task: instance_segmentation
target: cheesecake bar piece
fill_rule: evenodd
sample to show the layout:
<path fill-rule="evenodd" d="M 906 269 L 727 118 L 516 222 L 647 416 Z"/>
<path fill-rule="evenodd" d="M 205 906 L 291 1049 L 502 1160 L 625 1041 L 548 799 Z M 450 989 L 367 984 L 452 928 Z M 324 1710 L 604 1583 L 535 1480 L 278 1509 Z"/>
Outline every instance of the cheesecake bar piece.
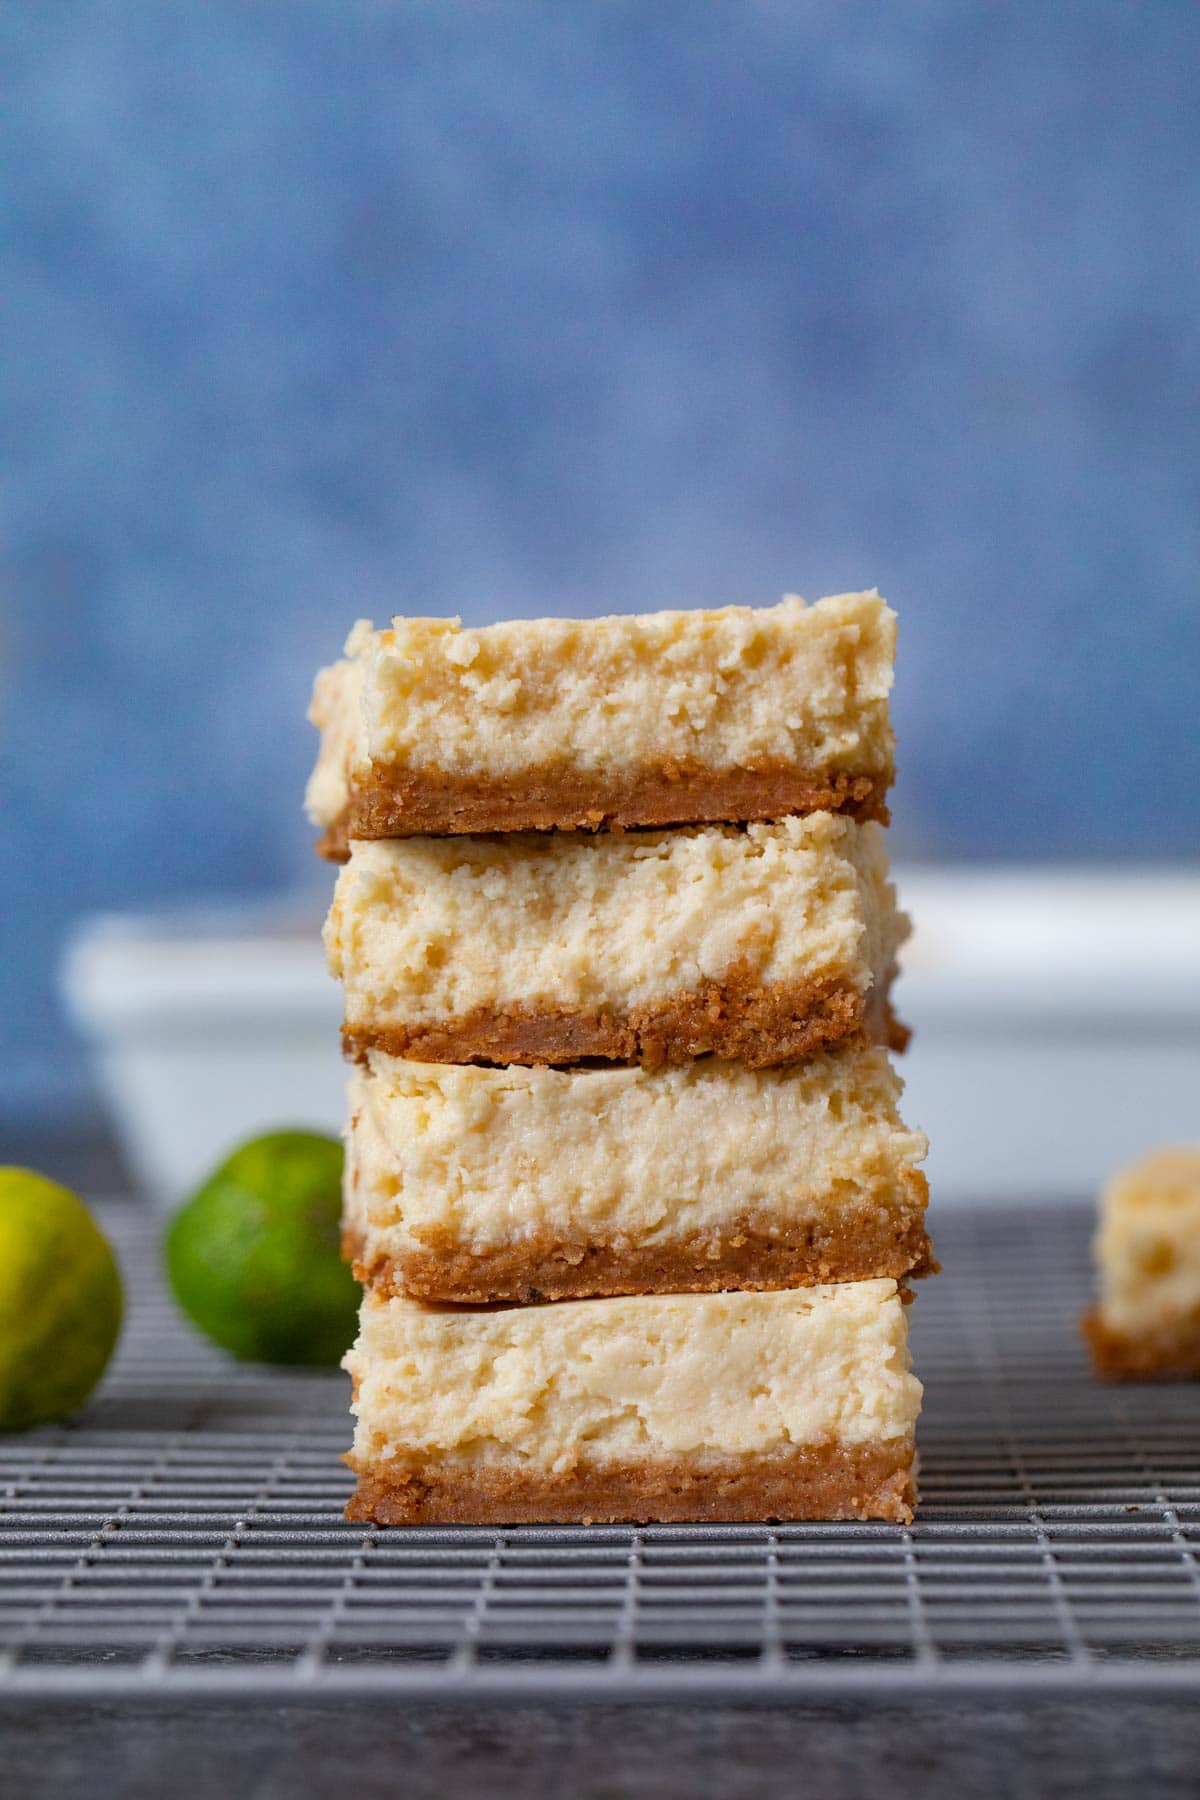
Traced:
<path fill-rule="evenodd" d="M 1115 1176 L 1103 1194 L 1095 1248 L 1100 1278 L 1100 1300 L 1084 1319 L 1084 1329 L 1098 1374 L 1117 1378 L 1200 1377 L 1200 1147 L 1196 1148 L 1160 1149 Z"/>
<path fill-rule="evenodd" d="M 876 1281 L 767 1292 L 621 1297 L 502 1309 L 431 1308 L 412 1300 L 366 1294 L 358 1339 L 343 1364 L 353 1377 L 357 1426 L 348 1462 L 360 1479 L 346 1516 L 384 1524 L 876 1518 L 908 1522 L 914 1500 L 913 1437 L 922 1388 L 910 1372 L 904 1307 L 895 1281 Z"/>
<path fill-rule="evenodd" d="M 390 630 L 357 624 L 339 662 L 318 676 L 310 715 L 323 737 L 307 796 L 310 818 L 323 829 L 322 853 L 341 860 L 349 839 L 558 828 L 588 829 L 774 818 L 825 809 L 887 822 L 885 797 L 893 775 L 893 740 L 887 704 L 893 672 L 895 616 L 875 592 L 835 596 L 809 606 L 794 596 L 771 608 L 732 607 L 582 620 L 539 619 L 463 629 L 458 619 L 395 619 Z"/>
<path fill-rule="evenodd" d="M 927 1182 L 917 1167 L 927 1140 L 902 1124 L 897 1106 L 901 1086 L 883 1049 L 860 1049 L 763 1071 L 709 1058 L 657 1072 L 635 1067 L 572 1069 L 452 1066 L 404 1061 L 376 1053 L 351 1077 L 343 1242 L 357 1278 L 383 1293 L 444 1302 L 530 1301 L 603 1295 L 771 1288 L 922 1274 L 932 1266 L 925 1220 Z"/>
<path fill-rule="evenodd" d="M 484 838 L 422 838 L 357 844 L 339 877 L 325 933 L 329 966 L 345 987 L 345 1042 L 354 1054 L 373 1048 L 423 1061 L 569 1064 L 584 1059 L 638 1060 L 651 1067 L 710 1053 L 759 1066 L 793 1061 L 835 1043 L 904 1042 L 888 1011 L 888 987 L 907 922 L 896 909 L 879 827 L 824 813 L 772 823 L 627 834 L 522 834 Z"/>

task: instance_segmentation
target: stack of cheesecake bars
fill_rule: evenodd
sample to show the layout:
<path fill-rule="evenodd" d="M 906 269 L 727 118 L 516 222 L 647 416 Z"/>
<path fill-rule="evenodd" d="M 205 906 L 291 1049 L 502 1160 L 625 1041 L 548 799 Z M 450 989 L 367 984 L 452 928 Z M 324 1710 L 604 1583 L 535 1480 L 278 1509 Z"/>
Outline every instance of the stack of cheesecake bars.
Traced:
<path fill-rule="evenodd" d="M 345 986 L 345 1045 L 352 1058 L 343 1241 L 365 1290 L 359 1339 L 348 1356 L 357 1413 L 351 1517 L 380 1523 L 911 1517 L 919 1385 L 908 1369 L 905 1281 L 931 1269 L 921 1135 L 903 1126 L 888 1049 L 904 1046 L 888 993 L 906 923 L 894 904 L 881 832 L 893 767 L 889 712 L 895 617 L 875 593 L 778 606 L 460 627 L 457 620 L 397 619 L 389 631 L 356 626 L 342 661 L 318 676 L 312 716 L 323 738 L 308 797 L 326 855 L 344 862 L 325 933 L 330 966 Z"/>

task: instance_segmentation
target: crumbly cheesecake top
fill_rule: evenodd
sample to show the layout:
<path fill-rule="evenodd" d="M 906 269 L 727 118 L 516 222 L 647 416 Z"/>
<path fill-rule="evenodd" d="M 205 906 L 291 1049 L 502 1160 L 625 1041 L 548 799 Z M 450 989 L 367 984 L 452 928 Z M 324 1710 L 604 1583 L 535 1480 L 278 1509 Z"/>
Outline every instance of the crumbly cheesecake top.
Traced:
<path fill-rule="evenodd" d="M 1159 1149 L 1113 1177 L 1102 1197 L 1096 1248 L 1101 1276 L 1103 1317 L 1111 1327 L 1137 1337 L 1176 1327 L 1200 1312 L 1200 1147 Z"/>
<path fill-rule="evenodd" d="M 894 1280 L 878 1280 L 771 1292 L 627 1297 L 497 1309 L 442 1308 L 365 1296 L 359 1337 L 343 1364 L 356 1381 L 356 1467 L 373 1467 L 439 1452 L 486 1461 L 512 1457 L 553 1470 L 569 1467 L 582 1455 L 592 1460 L 699 1453 L 758 1456 L 784 1446 L 895 1440 L 913 1431 L 923 1390 L 910 1371 L 904 1310 Z"/>
<path fill-rule="evenodd" d="M 863 992 L 888 971 L 908 924 L 895 908 L 880 828 L 820 813 L 766 824 L 596 836 L 575 833 L 393 840 L 355 844 L 338 880 L 324 935 L 330 971 L 345 983 L 347 1021 L 446 1020 L 497 1004 L 565 1010 L 641 1005 L 738 971 L 764 983 L 834 978 Z"/>
<path fill-rule="evenodd" d="M 725 1220 L 760 1218 L 783 1230 L 786 1221 L 839 1214 L 843 1209 L 893 1205 L 904 1196 L 904 1177 L 926 1153 L 926 1139 L 902 1125 L 897 1104 L 902 1085 L 882 1049 L 864 1049 L 817 1056 L 802 1064 L 757 1071 L 710 1057 L 653 1073 L 637 1067 L 606 1069 L 491 1068 L 417 1063 L 374 1053 L 350 1082 L 348 1219 L 400 1254 L 411 1239 L 486 1247 L 558 1232 L 573 1240 L 583 1232 L 645 1244 L 702 1236 Z"/>
<path fill-rule="evenodd" d="M 324 737 L 306 799 L 313 822 L 329 827 L 345 810 L 353 781 L 380 767 L 461 777 L 502 777 L 564 765 L 585 772 L 701 766 L 714 769 L 781 767 L 890 775 L 893 741 L 888 712 L 895 648 L 895 615 L 875 592 L 831 596 L 810 606 L 793 595 L 770 609 L 739 606 L 582 620 L 542 619 L 463 629 L 458 619 L 397 619 L 384 631 L 360 621 L 347 641 L 345 659 L 319 674 L 310 715 Z"/>

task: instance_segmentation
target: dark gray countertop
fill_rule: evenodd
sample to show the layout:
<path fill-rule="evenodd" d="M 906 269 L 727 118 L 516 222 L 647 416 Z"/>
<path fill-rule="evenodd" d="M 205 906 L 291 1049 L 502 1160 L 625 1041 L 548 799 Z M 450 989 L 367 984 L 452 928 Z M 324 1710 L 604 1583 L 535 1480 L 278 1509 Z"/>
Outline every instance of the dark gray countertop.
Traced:
<path fill-rule="evenodd" d="M 801 1796 L 815 1800 L 950 1800 L 1087 1795 L 1088 1799 L 1193 1796 L 1200 1776 L 1200 1709 L 1192 1702 L 1140 1699 L 1076 1701 L 958 1699 L 937 1702 L 792 1704 L 765 1708 L 718 1706 L 579 1707 L 360 1705 L 150 1707 L 140 1704 L 0 1711 L 0 1795 L 12 1800 L 330 1800 L 381 1795 L 427 1800 L 602 1800 L 653 1795 L 664 1800 L 730 1800 Z"/>

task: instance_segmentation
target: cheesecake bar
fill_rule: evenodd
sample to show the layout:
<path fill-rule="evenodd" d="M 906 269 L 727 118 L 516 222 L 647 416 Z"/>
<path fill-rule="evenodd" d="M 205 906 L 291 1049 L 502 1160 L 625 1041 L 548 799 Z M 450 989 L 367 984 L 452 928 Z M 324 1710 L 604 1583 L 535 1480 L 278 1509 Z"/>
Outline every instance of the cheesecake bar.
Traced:
<path fill-rule="evenodd" d="M 587 829 L 766 819 L 826 809 L 887 822 L 886 795 L 894 770 L 889 707 L 896 617 L 875 592 L 829 597 L 810 606 L 794 596 L 771 608 L 733 607 L 582 620 L 539 619 L 464 629 L 457 619 L 396 618 L 389 630 L 358 623 L 339 662 L 318 676 L 310 715 L 323 737 L 306 798 L 310 817 L 323 830 L 322 853 L 342 860 L 349 839 L 560 828 Z"/>
<path fill-rule="evenodd" d="M 1114 1177 L 1103 1194 L 1095 1248 L 1100 1278 L 1100 1300 L 1083 1321 L 1097 1373 L 1115 1378 L 1200 1377 L 1200 1147 L 1158 1150 Z"/>
<path fill-rule="evenodd" d="M 874 1518 L 908 1522 L 914 1500 L 914 1430 L 922 1391 L 909 1366 L 905 1313 L 895 1281 L 874 1281 L 769 1292 L 620 1297 L 511 1308 L 439 1308 L 368 1292 L 363 1301 L 359 1338 L 343 1364 L 353 1377 L 357 1425 L 349 1463 L 360 1479 L 346 1516 L 386 1524 Z"/>
<path fill-rule="evenodd" d="M 358 842 L 339 877 L 324 934 L 330 969 L 345 984 L 345 1045 L 354 1054 L 374 1048 L 424 1061 L 569 1064 L 590 1058 L 670 1063 L 709 1053 L 759 1066 L 795 1060 L 836 1043 L 904 1042 L 888 1008 L 888 987 L 907 922 L 896 909 L 879 827 L 823 813 L 771 823 L 624 834 L 544 834 Z"/>
<path fill-rule="evenodd" d="M 529 1302 L 601 1295 L 770 1288 L 921 1274 L 932 1266 L 925 1219 L 927 1183 L 916 1165 L 928 1149 L 923 1135 L 904 1128 L 897 1106 L 901 1085 L 881 1049 L 861 1049 L 761 1071 L 709 1058 L 653 1073 L 638 1067 L 563 1069 L 431 1065 L 374 1054 L 351 1076 L 343 1241 L 357 1278 L 382 1293 L 444 1302 Z"/>

